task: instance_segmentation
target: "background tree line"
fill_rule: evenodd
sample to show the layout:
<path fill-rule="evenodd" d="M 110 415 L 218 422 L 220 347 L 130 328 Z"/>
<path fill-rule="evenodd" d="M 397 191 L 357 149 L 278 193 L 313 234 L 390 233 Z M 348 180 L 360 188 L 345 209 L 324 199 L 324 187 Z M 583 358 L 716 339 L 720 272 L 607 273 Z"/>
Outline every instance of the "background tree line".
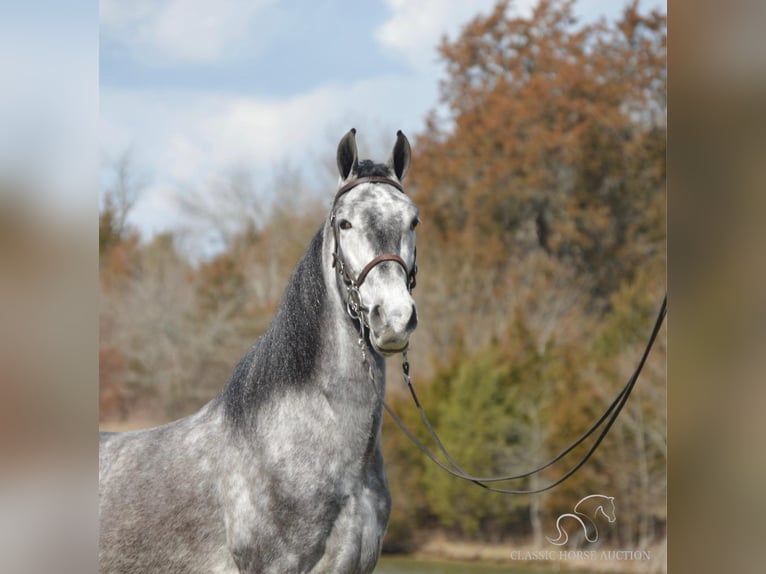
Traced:
<path fill-rule="evenodd" d="M 641 12 L 635 2 L 627 6 L 620 21 L 582 25 L 573 18 L 572 1 L 541 0 L 528 18 L 511 16 L 508 2 L 500 1 L 490 15 L 474 18 L 454 41 L 443 41 L 439 51 L 446 70 L 440 97 L 423 130 L 413 138 L 414 160 L 407 189 L 421 209 L 423 224 L 418 228 L 419 285 L 415 294 L 421 320 L 413 339 L 414 381 L 438 432 L 458 460 L 475 474 L 499 474 L 525 470 L 555 455 L 602 413 L 635 368 L 665 288 L 666 16 Z M 100 384 L 102 421 L 141 416 L 158 422 L 190 413 L 220 391 L 234 365 L 272 319 L 289 274 L 328 210 L 333 189 L 318 197 L 293 174 L 277 178 L 278 193 L 256 187 L 246 174 L 234 173 L 217 187 L 186 198 L 186 212 L 218 235 L 220 248 L 214 256 L 193 258 L 179 248 L 180 233 L 161 234 L 145 241 L 125 222 L 141 184 L 132 177 L 128 158 L 115 163 L 113 183 L 105 188 L 100 216 L 101 302 Z M 388 420 L 385 424 L 384 445 L 394 508 L 385 546 L 390 549 L 413 549 L 434 530 L 459 539 L 543 543 L 556 517 L 588 493 L 607 493 L 617 500 L 618 524 L 604 532 L 606 543 L 637 549 L 664 540 L 666 481 L 664 333 L 624 411 L 595 457 L 563 486 L 538 496 L 501 496 L 449 477 L 427 461 Z M 398 381 L 395 363 L 388 393 L 392 405 L 413 428 L 420 420 Z M 537 488 L 563 474 L 566 463 L 512 487 Z M 578 448 L 566 459 L 571 465 L 584 450 Z M 215 208 L 203 201 L 214 193 Z"/>

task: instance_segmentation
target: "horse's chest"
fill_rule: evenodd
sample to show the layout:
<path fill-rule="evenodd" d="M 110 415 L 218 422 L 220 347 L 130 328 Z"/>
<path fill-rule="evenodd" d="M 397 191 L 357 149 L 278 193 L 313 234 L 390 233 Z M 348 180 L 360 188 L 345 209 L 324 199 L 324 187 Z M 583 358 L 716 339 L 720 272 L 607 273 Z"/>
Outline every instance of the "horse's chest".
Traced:
<path fill-rule="evenodd" d="M 227 473 L 221 493 L 227 507 L 227 536 L 236 560 L 243 572 L 308 572 L 317 573 L 372 572 L 377 560 L 390 513 L 390 497 L 383 472 L 382 458 L 378 450 L 365 471 L 350 469 L 329 460 L 311 459 L 318 463 L 310 469 L 294 464 L 257 466 L 255 474 L 235 472 Z"/>
<path fill-rule="evenodd" d="M 326 541 L 324 555 L 311 573 L 338 572 L 372 572 L 379 556 L 381 543 L 387 526 L 390 510 L 390 496 L 386 488 L 370 488 L 366 485 L 354 495 L 350 496 L 339 513 Z"/>

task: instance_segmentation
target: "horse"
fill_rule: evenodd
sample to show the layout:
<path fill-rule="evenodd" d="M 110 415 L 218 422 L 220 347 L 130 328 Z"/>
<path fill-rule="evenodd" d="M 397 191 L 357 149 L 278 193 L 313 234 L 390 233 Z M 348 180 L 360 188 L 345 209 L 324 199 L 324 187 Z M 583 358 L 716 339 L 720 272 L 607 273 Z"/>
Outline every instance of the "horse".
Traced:
<path fill-rule="evenodd" d="M 554 539 L 546 537 L 549 542 L 555 545 L 561 546 L 567 543 L 569 537 L 567 531 L 561 527 L 561 522 L 566 518 L 572 518 L 582 527 L 585 538 L 589 543 L 595 543 L 598 539 L 598 530 L 596 526 L 595 519 L 600 514 L 604 516 L 610 524 L 616 522 L 616 510 L 614 501 L 614 497 L 598 494 L 583 497 L 573 508 L 573 513 L 565 513 L 560 515 L 556 522 L 558 537 Z M 583 511 L 583 505 L 589 508 Z"/>
<path fill-rule="evenodd" d="M 391 507 L 381 447 L 382 398 L 385 391 L 385 357 L 405 351 L 418 320 L 412 292 L 415 281 L 415 227 L 419 221 L 417 208 L 401 187 L 410 165 L 411 145 L 400 130 L 387 163 L 358 159 L 354 128 L 341 139 L 336 153 L 339 181 L 332 208 L 294 270 L 273 321 L 236 366 L 220 394 L 194 414 L 162 426 L 130 432 L 101 434 L 99 467 L 100 499 L 99 565 L 101 573 L 370 573 L 378 561 Z"/>

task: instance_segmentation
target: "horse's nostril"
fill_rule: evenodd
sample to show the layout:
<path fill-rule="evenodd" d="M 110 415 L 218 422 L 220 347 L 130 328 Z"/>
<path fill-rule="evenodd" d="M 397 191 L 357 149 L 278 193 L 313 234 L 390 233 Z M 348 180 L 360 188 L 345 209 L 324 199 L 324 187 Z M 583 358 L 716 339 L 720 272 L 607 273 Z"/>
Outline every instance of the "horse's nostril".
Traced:
<path fill-rule="evenodd" d="M 372 308 L 370 312 L 371 317 L 376 319 L 380 319 L 380 306 L 381 305 L 377 304 L 372 307 Z"/>
<path fill-rule="evenodd" d="M 417 311 L 413 303 L 411 315 L 409 321 L 407 325 L 407 331 L 413 331 L 417 326 L 418 322 Z"/>

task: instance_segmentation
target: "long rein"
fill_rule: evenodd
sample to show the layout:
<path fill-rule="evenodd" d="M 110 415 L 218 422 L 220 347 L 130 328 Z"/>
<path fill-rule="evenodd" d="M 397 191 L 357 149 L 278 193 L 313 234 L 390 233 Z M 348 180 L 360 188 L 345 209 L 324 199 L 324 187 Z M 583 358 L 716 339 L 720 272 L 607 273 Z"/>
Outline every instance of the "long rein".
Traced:
<path fill-rule="evenodd" d="M 410 270 L 399 255 L 389 254 L 381 255 L 370 261 L 356 277 L 352 276 L 345 261 L 340 244 L 337 224 L 333 210 L 331 221 L 334 235 L 335 249 L 333 256 L 333 265 L 346 289 L 346 307 L 348 315 L 357 326 L 359 333 L 358 344 L 362 357 L 363 364 L 367 366 L 368 378 L 377 396 L 386 411 L 402 431 L 425 455 L 446 472 L 457 478 L 471 482 L 487 490 L 504 494 L 534 494 L 544 492 L 558 486 L 578 471 L 592 456 L 606 436 L 624 407 L 632 391 L 658 335 L 667 313 L 667 292 L 664 297 L 653 328 L 643 353 L 635 370 L 625 385 L 601 416 L 579 437 L 552 459 L 529 471 L 512 475 L 483 477 L 473 475 L 465 471 L 450 454 L 437 434 L 421 404 L 411 380 L 407 351 L 402 351 L 402 376 L 425 427 L 447 462 L 443 461 L 414 434 L 386 402 L 375 383 L 371 364 L 368 358 L 365 329 L 369 330 L 366 314 L 367 308 L 362 304 L 359 288 L 370 271 L 377 265 L 386 261 L 393 261 L 403 267 L 408 278 L 408 290 L 414 289 L 417 264 Z M 531 489 L 508 489 L 491 486 L 487 483 L 510 481 L 530 477 L 541 472 L 556 463 L 595 433 L 604 425 L 591 446 L 578 462 L 555 481 L 541 488 Z M 355 186 L 365 182 L 384 183 L 403 191 L 399 183 L 386 177 L 368 177 L 354 180 L 344 186 L 337 192 L 335 200 Z"/>

